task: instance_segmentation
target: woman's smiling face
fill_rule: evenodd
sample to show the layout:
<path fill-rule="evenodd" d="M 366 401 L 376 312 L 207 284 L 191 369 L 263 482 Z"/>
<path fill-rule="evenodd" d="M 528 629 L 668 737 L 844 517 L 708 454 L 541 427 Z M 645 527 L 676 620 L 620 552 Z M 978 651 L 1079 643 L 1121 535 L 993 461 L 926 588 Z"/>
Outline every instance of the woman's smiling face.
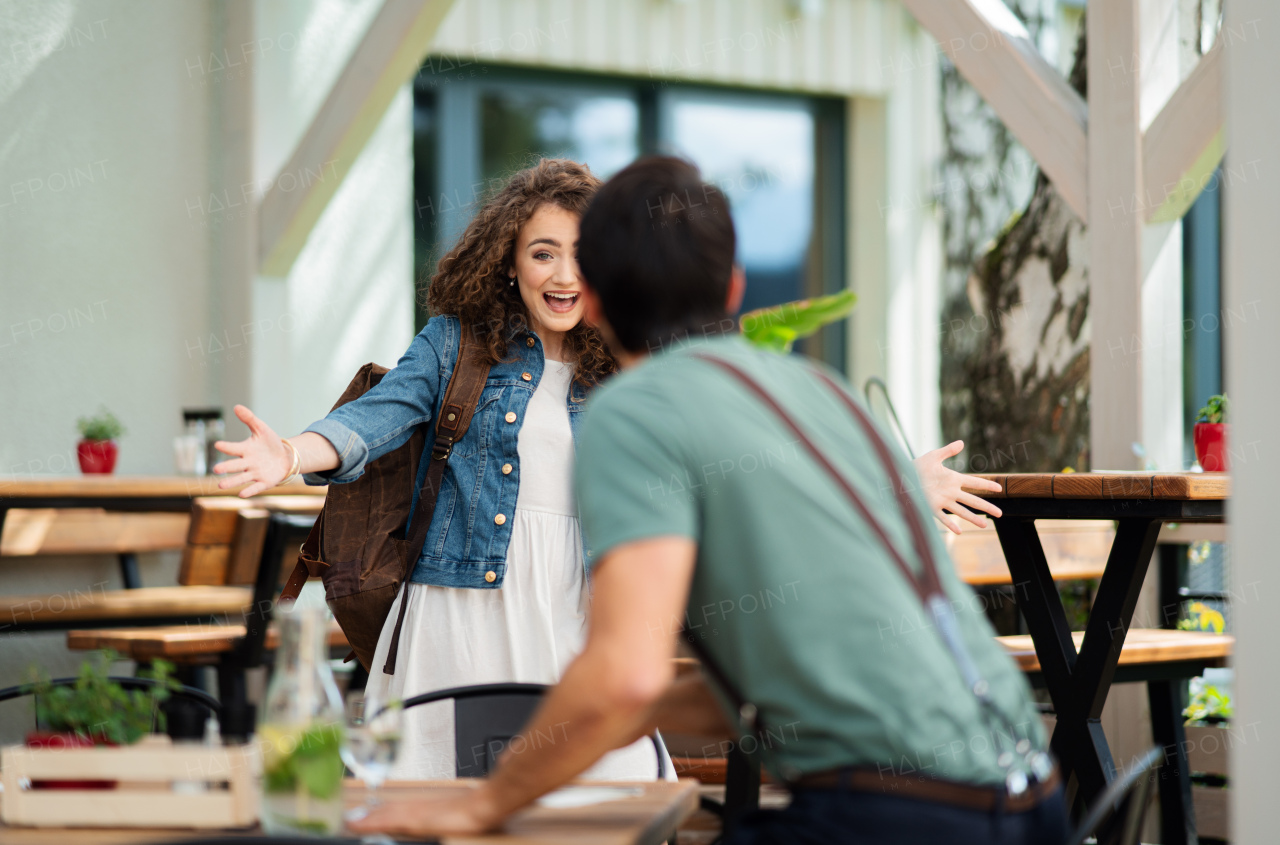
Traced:
<path fill-rule="evenodd" d="M 542 204 L 522 227 L 517 239 L 514 266 L 508 271 L 516 280 L 530 319 L 530 326 L 547 345 L 550 333 L 564 333 L 575 327 L 584 318 L 583 292 L 584 284 L 576 258 L 580 219 L 577 214 L 551 204 Z"/>

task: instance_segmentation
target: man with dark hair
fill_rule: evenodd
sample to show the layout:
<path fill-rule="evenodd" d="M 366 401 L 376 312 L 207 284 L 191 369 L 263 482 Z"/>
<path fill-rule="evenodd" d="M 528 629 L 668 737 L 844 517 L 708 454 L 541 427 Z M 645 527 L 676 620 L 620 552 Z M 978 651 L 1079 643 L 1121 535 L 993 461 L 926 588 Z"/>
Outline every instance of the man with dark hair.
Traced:
<path fill-rule="evenodd" d="M 910 463 L 889 444 L 838 376 L 804 359 L 753 349 L 732 328 L 744 287 L 727 202 L 685 161 L 657 157 L 634 163 L 603 186 L 582 220 L 579 259 L 588 287 L 587 312 L 607 338 L 624 370 L 592 397 L 577 445 L 576 493 L 594 574 L 591 623 L 586 648 L 548 696 L 526 732 L 539 737 L 560 728 L 564 741 L 505 757 L 490 779 L 460 803 L 390 807 L 371 817 L 369 827 L 420 834 L 490 830 L 510 812 L 582 772 L 603 753 L 652 731 L 660 701 L 672 698 L 672 658 L 681 640 L 700 656 L 723 713 L 793 799 L 786 810 L 754 813 L 729 835 L 732 843 L 1060 843 L 1066 838 L 1066 810 L 1039 717 L 1023 677 L 995 640 L 980 606 L 951 567 Z"/>

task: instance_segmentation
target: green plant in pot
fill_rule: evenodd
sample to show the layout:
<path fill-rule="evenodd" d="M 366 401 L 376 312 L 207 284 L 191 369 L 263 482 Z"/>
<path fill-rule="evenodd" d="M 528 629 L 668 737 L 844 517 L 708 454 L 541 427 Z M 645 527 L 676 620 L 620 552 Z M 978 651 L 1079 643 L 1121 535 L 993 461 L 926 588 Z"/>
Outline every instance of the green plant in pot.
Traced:
<path fill-rule="evenodd" d="M 32 680 L 27 688 L 32 692 L 38 730 L 28 733 L 28 744 L 39 747 L 51 745 L 127 745 L 136 742 L 148 733 L 165 730 L 165 717 L 160 706 L 182 684 L 171 678 L 173 664 L 156 659 L 151 667 L 140 670 L 137 676 L 157 682 L 148 688 L 127 690 L 109 677 L 109 666 L 116 656 L 108 650 L 83 662 L 74 683 L 55 685 L 43 670 L 32 667 Z"/>
<path fill-rule="evenodd" d="M 1229 434 L 1229 425 L 1226 420 L 1229 413 L 1229 400 L 1225 394 L 1218 394 L 1210 397 L 1198 413 L 1193 431 L 1193 440 L 1197 460 L 1204 471 L 1226 471 L 1228 467 L 1227 439 Z"/>
<path fill-rule="evenodd" d="M 116 439 L 125 434 L 125 429 L 118 419 L 103 406 L 96 415 L 78 418 L 77 426 L 82 439 L 77 445 L 77 456 L 82 472 L 86 474 L 109 474 L 113 472 L 118 454 Z"/>

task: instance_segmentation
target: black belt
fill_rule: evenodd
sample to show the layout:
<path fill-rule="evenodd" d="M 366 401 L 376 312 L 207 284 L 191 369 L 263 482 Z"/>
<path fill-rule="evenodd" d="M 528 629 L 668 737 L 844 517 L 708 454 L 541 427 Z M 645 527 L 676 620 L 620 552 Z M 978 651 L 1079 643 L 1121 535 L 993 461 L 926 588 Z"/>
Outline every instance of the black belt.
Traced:
<path fill-rule="evenodd" d="M 1000 808 L 1011 813 L 1020 813 L 1032 809 L 1057 791 L 1060 781 L 1057 766 L 1046 780 L 1031 784 L 1021 793 L 1011 796 L 1003 786 L 989 787 L 936 779 L 900 775 L 861 768 L 840 768 L 806 774 L 788 784 L 790 789 L 836 789 L 867 793 L 880 793 L 987 812 Z"/>

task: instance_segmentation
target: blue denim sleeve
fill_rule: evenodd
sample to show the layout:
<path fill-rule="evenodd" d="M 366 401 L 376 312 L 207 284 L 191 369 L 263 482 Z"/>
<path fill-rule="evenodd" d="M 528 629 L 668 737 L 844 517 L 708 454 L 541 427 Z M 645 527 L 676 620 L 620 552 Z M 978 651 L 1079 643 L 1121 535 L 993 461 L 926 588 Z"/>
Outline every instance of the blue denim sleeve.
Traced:
<path fill-rule="evenodd" d="M 429 421 L 432 417 L 444 377 L 442 371 L 451 366 L 458 340 L 457 322 L 454 318 L 440 316 L 431 319 L 398 362 L 383 378 L 379 384 L 357 399 L 338 408 L 305 430 L 325 436 L 338 452 L 341 463 L 337 469 L 322 473 L 309 474 L 304 478 L 310 484 L 341 483 L 353 481 L 362 475 L 365 465 L 406 443 L 416 427 Z"/>

